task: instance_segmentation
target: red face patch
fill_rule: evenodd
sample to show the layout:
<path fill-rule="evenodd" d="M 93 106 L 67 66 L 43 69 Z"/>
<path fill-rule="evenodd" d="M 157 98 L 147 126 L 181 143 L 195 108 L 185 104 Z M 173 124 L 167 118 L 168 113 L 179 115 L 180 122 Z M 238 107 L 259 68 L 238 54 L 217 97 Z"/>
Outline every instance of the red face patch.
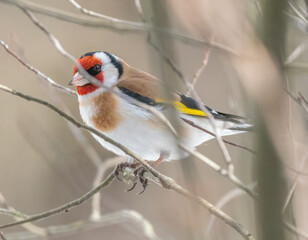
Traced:
<path fill-rule="evenodd" d="M 102 63 L 100 60 L 93 56 L 86 56 L 82 58 L 77 60 L 82 67 L 86 70 L 88 70 L 94 66 L 98 64 L 98 65 L 102 65 Z M 99 87 L 89 83 L 83 86 L 77 86 L 77 91 L 79 95 L 84 95 L 92 92 L 96 90 Z M 101 72 L 94 76 L 92 77 L 94 77 L 101 82 L 103 82 L 104 78 L 103 76 L 103 72 L 101 70 Z M 78 70 L 76 66 L 74 66 L 73 69 L 73 74 L 75 75 Z"/>

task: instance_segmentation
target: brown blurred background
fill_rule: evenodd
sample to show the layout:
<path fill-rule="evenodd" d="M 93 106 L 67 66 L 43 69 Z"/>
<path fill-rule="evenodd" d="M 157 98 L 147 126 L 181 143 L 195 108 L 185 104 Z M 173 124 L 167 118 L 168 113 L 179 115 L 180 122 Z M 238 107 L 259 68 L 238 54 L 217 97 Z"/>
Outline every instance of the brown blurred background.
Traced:
<path fill-rule="evenodd" d="M 96 167 L 72 131 L 74 127 L 56 114 L 41 106 L 0 91 L 1 118 L 0 123 L 0 161 L 1 165 L 0 182 L 0 190 L 9 204 L 18 210 L 30 215 L 53 208 L 79 197 L 91 189 L 96 173 Z M 165 27 L 188 36 L 209 41 L 213 34 L 216 41 L 231 47 L 235 51 L 241 54 L 249 48 L 260 44 L 253 29 L 259 20 L 258 6 L 252 1 L 180 1 L 167 1 L 165 12 L 169 18 Z M 127 193 L 123 191 L 130 187 L 116 180 L 111 186 L 101 192 L 102 215 L 124 209 L 137 210 L 153 225 L 156 234 L 162 239 L 207 239 L 206 230 L 210 216 L 208 211 L 173 192 L 161 188 L 154 184 L 150 185 L 144 194 L 136 196 L 137 190 Z M 38 18 L 59 40 L 64 48 L 77 58 L 85 52 L 101 50 L 107 51 L 122 58 L 131 65 L 161 78 L 178 78 L 167 66 L 162 67 L 169 73 L 163 76 L 160 56 L 147 41 L 148 33 L 121 33 L 107 29 L 83 26 L 35 13 Z M 47 37 L 36 27 L 22 11 L 15 6 L 0 2 L 0 38 L 26 61 L 57 82 L 66 86 L 72 76 L 72 63 L 58 52 Z M 254 107 L 248 104 L 250 99 L 241 82 L 237 57 L 222 50 L 212 49 L 207 67 L 200 77 L 196 89 L 204 103 L 217 110 L 254 118 Z M 0 69 L 0 83 L 17 90 L 48 101 L 80 120 L 77 99 L 50 86 L 23 66 L 1 48 Z M 173 178 L 180 184 L 215 204 L 228 192 L 236 188 L 232 183 L 198 160 L 191 158 L 161 164 L 158 168 L 161 172 Z M 53 237 L 57 239 L 146 239 L 142 229 L 132 221 L 128 220 L 117 224 Z M 186 78 L 191 79 L 203 60 L 206 48 L 168 39 L 172 47 L 174 60 Z M 117 0 L 91 1 L 79 0 L 79 4 L 88 9 L 117 18 L 133 21 L 141 21 L 133 0 L 121 1 Z M 293 143 L 301 146 L 288 156 L 287 165 L 296 168 L 301 161 L 307 157 L 307 133 L 302 127 L 308 120 L 295 102 L 289 101 L 289 117 L 292 122 L 299 123 L 299 128 L 293 131 Z M 223 209 L 226 212 L 256 235 L 255 218 L 255 211 L 252 198 L 246 194 L 242 194 L 228 203 Z M 246 151 L 228 146 L 235 168 L 236 174 L 247 186 L 254 181 L 252 166 L 255 157 Z M 40 226 L 61 225 L 88 218 L 91 212 L 91 199 L 83 205 L 73 209 L 67 213 L 49 218 L 37 223 Z M 296 94 L 299 90 L 304 96 L 308 96 L 308 86 L 305 70 L 294 68 L 288 72 L 290 89 Z M 240 235 L 228 226 L 218 220 L 211 231 L 210 239 L 243 239 Z M 225 167 L 222 155 L 214 139 L 200 146 L 198 150 L 219 164 Z M 286 48 L 288 53 L 305 40 L 306 34 L 288 24 L 287 41 Z M 32 1 L 38 3 L 72 12 L 76 14 L 82 14 L 66 1 L 54 0 L 52 1 Z M 97 152 L 102 162 L 114 155 L 102 148 L 87 132 L 81 132 Z M 225 138 L 255 149 L 253 132 Z M 296 203 L 299 209 L 307 211 L 305 195 L 300 195 Z M 308 230 L 307 220 L 302 214 L 298 224 L 303 229 Z M 25 231 L 21 226 L 5 230 L 7 234 L 18 231 Z M 11 222 L 12 218 L 0 215 L 0 224 Z M 300 188 L 306 189 L 307 184 L 306 178 L 300 177 Z M 308 60 L 305 53 L 298 59 L 302 62 Z M 294 180 L 295 175 L 289 172 L 289 180 Z M 179 85 L 174 89 L 185 89 Z"/>

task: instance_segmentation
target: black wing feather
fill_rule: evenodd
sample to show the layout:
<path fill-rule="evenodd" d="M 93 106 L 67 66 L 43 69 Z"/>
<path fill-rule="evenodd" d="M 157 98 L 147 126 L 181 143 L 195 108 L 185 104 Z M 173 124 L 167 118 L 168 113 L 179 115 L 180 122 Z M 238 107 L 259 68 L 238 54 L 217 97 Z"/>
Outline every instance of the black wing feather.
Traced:
<path fill-rule="evenodd" d="M 205 105 L 203 105 L 216 119 L 226 120 L 236 122 L 241 122 L 238 120 L 245 120 L 245 118 L 240 116 L 225 113 L 216 111 Z M 202 110 L 199 106 L 198 102 L 192 98 L 187 96 L 183 94 L 179 94 L 180 98 L 181 96 L 181 100 L 180 102 L 187 107 L 191 109 Z"/>

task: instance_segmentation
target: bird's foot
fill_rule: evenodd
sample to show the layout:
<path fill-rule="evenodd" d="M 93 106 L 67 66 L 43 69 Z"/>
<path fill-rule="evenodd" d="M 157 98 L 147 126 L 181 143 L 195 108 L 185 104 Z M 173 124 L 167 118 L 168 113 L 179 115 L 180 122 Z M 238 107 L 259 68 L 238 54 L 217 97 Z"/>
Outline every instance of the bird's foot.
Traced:
<path fill-rule="evenodd" d="M 141 184 L 143 189 L 141 189 L 143 190 L 136 195 L 138 195 L 142 194 L 146 189 L 146 188 L 148 185 L 148 179 L 143 175 L 147 172 L 149 172 L 142 166 L 141 166 L 137 168 L 134 172 L 135 175 L 138 179 Z M 136 184 L 130 189 L 126 191 L 130 191 L 134 189 L 136 185 Z"/>
<path fill-rule="evenodd" d="M 134 185 L 129 189 L 125 191 L 129 192 L 127 191 L 132 191 L 136 186 L 139 180 L 143 188 L 142 191 L 137 194 L 138 195 L 142 194 L 145 190 L 148 184 L 148 179 L 143 175 L 148 171 L 138 163 L 130 163 L 124 162 L 119 164 L 118 165 L 115 171 L 115 176 L 116 176 L 118 180 L 123 181 L 127 183 L 131 183 Z M 120 173 L 122 173 L 122 178 L 120 178 Z"/>
<path fill-rule="evenodd" d="M 127 179 L 127 174 L 128 176 L 129 178 L 130 176 L 131 175 L 127 173 L 132 172 L 127 170 L 131 170 L 134 169 L 139 166 L 139 163 L 135 163 L 121 162 L 123 163 L 119 163 L 116 168 L 114 173 L 116 177 L 119 181 L 121 181 L 129 179 L 128 177 Z M 123 179 L 120 178 L 120 173 L 124 174 L 123 175 Z"/>

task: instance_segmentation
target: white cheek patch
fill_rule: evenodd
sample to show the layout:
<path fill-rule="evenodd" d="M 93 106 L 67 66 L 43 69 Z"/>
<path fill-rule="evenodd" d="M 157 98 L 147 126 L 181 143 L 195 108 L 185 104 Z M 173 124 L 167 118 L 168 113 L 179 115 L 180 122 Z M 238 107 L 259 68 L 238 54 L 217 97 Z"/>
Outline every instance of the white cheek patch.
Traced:
<path fill-rule="evenodd" d="M 117 82 L 119 73 L 118 72 L 118 71 L 114 66 L 112 63 L 109 63 L 104 66 L 103 67 L 102 72 L 103 70 L 104 81 L 104 85 L 108 87 L 111 87 Z"/>
<path fill-rule="evenodd" d="M 101 60 L 102 62 L 102 70 L 104 78 L 104 82 L 103 82 L 106 87 L 111 87 L 117 82 L 119 74 L 118 70 L 111 62 L 111 60 L 109 56 L 104 52 L 97 52 L 96 54 L 95 52 L 95 57 Z"/>

